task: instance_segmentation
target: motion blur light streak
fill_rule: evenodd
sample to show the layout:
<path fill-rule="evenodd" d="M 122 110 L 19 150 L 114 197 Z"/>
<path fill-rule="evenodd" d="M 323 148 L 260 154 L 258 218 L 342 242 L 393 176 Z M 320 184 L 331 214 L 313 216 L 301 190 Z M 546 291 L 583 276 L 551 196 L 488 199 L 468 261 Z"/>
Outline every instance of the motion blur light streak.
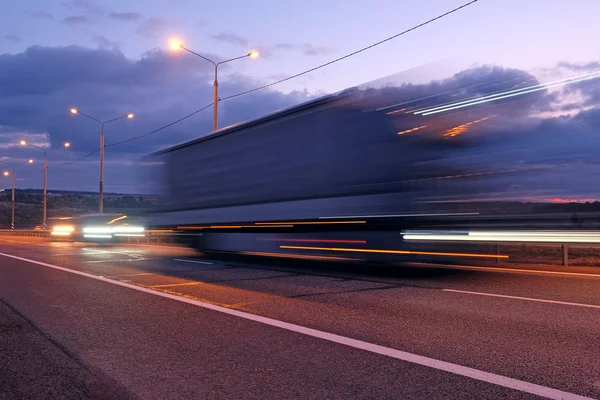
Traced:
<path fill-rule="evenodd" d="M 277 225 L 277 226 L 289 224 L 292 225 L 313 225 L 346 224 L 364 224 L 367 222 L 365 221 L 330 221 L 328 222 L 268 222 L 270 223 L 264 222 L 257 222 L 256 225 Z"/>
<path fill-rule="evenodd" d="M 549 86 L 571 83 L 570 81 L 578 82 L 581 80 L 593 79 L 599 77 L 600 71 L 590 73 L 571 77 L 545 83 L 542 83 L 519 89 L 511 90 L 506 91 L 479 97 L 475 97 L 471 99 L 460 101 L 461 102 L 448 103 L 433 107 L 424 108 L 413 112 L 415 114 L 420 114 L 441 109 L 452 106 L 467 104 L 475 101 L 487 99 L 492 99 L 499 96 L 527 91 L 536 88 L 543 89 Z"/>
<path fill-rule="evenodd" d="M 52 232 L 51 230 L 51 235 L 58 236 L 70 236 L 71 234 L 71 232 L 65 231 L 57 231 L 53 230 Z"/>
<path fill-rule="evenodd" d="M 578 232 L 558 231 L 554 232 L 536 231 L 500 231 L 496 232 L 492 231 L 462 232 L 426 231 L 419 232 L 402 232 L 403 239 L 417 241 L 446 241 L 450 242 L 454 241 L 477 242 L 526 242 L 549 243 L 600 243 L 600 232 Z"/>
<path fill-rule="evenodd" d="M 447 130 L 444 135 L 444 136 L 449 137 L 453 137 L 461 134 L 465 132 L 473 125 L 487 120 L 493 117 L 494 116 L 489 116 L 477 120 L 471 121 Z"/>
<path fill-rule="evenodd" d="M 412 107 L 407 107 L 409 108 L 404 108 L 397 110 L 396 110 L 389 112 L 385 113 L 388 115 L 392 115 L 406 111 L 410 109 Z"/>
<path fill-rule="evenodd" d="M 414 128 L 402 131 L 397 133 L 398 135 L 402 135 L 404 134 L 413 132 L 418 131 L 422 129 L 427 128 L 427 125 L 423 125 Z"/>
<path fill-rule="evenodd" d="M 333 219 L 356 218 L 385 218 L 408 217 L 421 217 L 444 216 L 460 216 L 479 215 L 479 212 L 466 212 L 464 213 L 437 213 L 415 214 L 398 214 L 376 215 L 370 215 L 348 216 L 327 216 L 319 217 L 319 219 Z"/>
<path fill-rule="evenodd" d="M 346 243 L 361 244 L 365 244 L 368 242 L 365 240 L 350 240 L 338 239 L 340 240 L 332 239 L 306 239 L 296 238 L 298 239 L 292 238 L 260 238 L 259 240 L 269 241 L 292 242 L 298 242 L 329 243 Z"/>
<path fill-rule="evenodd" d="M 71 234 L 74 230 L 74 226 L 68 225 L 58 225 L 52 228 L 51 235 L 58 236 L 70 236 Z"/>
<path fill-rule="evenodd" d="M 311 250 L 322 251 L 338 251 L 343 252 L 376 253 L 388 254 L 411 255 L 430 255 L 439 256 L 462 257 L 498 258 L 508 259 L 508 255 L 492 255 L 488 254 L 466 253 L 429 252 L 398 250 L 361 249 L 349 248 L 335 248 L 315 247 L 293 246 L 280 246 L 281 249 Z"/>
<path fill-rule="evenodd" d="M 293 225 L 285 224 L 271 224 L 267 225 L 225 225 L 203 226 L 178 226 L 177 229 L 186 230 L 193 230 L 214 229 L 226 229 L 230 228 L 232 229 L 255 228 L 288 228 L 293 227 Z"/>
<path fill-rule="evenodd" d="M 512 90 L 491 95 L 485 96 L 437 107 L 416 111 L 412 114 L 425 116 L 447 111 L 453 110 L 489 102 L 513 97 L 529 93 L 531 93 L 551 88 L 588 80 L 595 79 L 600 77 L 600 71 L 598 71 L 593 73 L 565 79 L 544 84 L 530 86 L 525 88 Z"/>
<path fill-rule="evenodd" d="M 127 216 L 120 216 L 122 217 L 118 217 L 108 222 L 107 224 L 112 224 L 117 221 L 122 220 L 127 218 Z"/>

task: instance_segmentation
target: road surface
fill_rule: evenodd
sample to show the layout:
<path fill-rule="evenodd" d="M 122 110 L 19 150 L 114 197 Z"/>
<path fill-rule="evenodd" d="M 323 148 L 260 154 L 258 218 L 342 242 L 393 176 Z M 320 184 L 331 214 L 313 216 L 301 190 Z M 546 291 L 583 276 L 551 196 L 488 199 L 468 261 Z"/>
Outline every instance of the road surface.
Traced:
<path fill-rule="evenodd" d="M 299 267 L 250 264 L 237 260 L 212 260 L 186 249 L 162 246 L 50 243 L 38 238 L 0 238 L 0 360 L 0 399 L 22 398 L 259 399 L 339 399 L 460 398 L 469 399 L 600 398 L 600 269 L 536 270 L 410 268 L 382 277 L 339 271 L 321 273 Z"/>

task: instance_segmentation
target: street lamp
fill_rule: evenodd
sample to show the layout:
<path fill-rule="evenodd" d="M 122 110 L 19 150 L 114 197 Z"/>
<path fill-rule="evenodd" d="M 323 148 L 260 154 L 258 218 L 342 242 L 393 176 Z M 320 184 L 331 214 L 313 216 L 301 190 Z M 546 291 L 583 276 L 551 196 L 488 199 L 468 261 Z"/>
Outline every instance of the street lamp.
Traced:
<path fill-rule="evenodd" d="M 30 146 L 43 151 L 44 153 L 44 161 L 43 174 L 44 178 L 43 195 L 43 219 L 42 224 L 44 231 L 47 226 L 47 167 L 48 169 L 47 162 L 47 151 L 54 149 L 52 148 L 46 149 L 36 145 L 29 143 L 25 140 L 21 140 L 20 144 L 24 146 Z M 69 148 L 71 143 L 67 142 L 63 144 L 65 148 Z"/>
<path fill-rule="evenodd" d="M 99 213 L 103 213 L 103 177 L 104 155 L 104 125 L 112 122 L 127 118 L 127 119 L 131 119 L 134 117 L 134 113 L 129 113 L 123 116 L 106 121 L 102 121 L 91 116 L 83 113 L 76 108 L 71 108 L 70 111 L 73 114 L 79 114 L 84 116 L 100 124 L 101 124 L 100 147 L 100 171 L 99 194 Z"/>
<path fill-rule="evenodd" d="M 213 64 L 214 66 L 214 82 L 213 101 L 214 105 L 213 118 L 213 130 L 216 131 L 218 130 L 218 100 L 219 102 L 218 93 L 218 67 L 223 64 L 233 61 L 249 57 L 251 58 L 255 58 L 259 55 L 258 51 L 251 51 L 245 55 L 217 62 L 214 61 L 183 46 L 183 44 L 176 40 L 171 40 L 171 48 L 174 50 L 184 50 Z"/>
<path fill-rule="evenodd" d="M 12 164 L 4 162 L 5 161 L 0 161 L 0 163 L 10 166 L 12 170 L 12 174 L 8 171 L 4 171 L 3 174 L 6 178 L 7 177 L 12 175 L 12 211 L 11 226 L 11 230 L 15 230 L 15 167 L 20 166 L 18 165 Z M 26 163 L 31 164 L 35 161 L 33 159 L 29 159 Z"/>

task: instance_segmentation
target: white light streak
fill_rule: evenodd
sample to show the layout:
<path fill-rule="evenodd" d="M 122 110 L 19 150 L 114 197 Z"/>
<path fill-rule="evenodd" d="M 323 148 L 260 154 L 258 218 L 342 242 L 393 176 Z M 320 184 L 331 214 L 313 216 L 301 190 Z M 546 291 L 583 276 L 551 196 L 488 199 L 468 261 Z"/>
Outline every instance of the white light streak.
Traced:
<path fill-rule="evenodd" d="M 534 85 L 519 89 L 511 90 L 494 94 L 463 101 L 425 109 L 414 111 L 413 114 L 418 115 L 420 114 L 424 116 L 452 110 L 502 99 L 513 97 L 520 95 L 539 91 L 551 88 L 588 80 L 595 79 L 600 77 L 600 70 L 592 73 L 559 80 L 547 83 Z"/>
<path fill-rule="evenodd" d="M 402 235 L 404 240 L 425 241 L 446 241 L 451 242 L 455 241 L 474 242 L 526 242 L 549 243 L 600 243 L 600 232 L 580 232 L 558 231 L 553 232 L 543 231 L 500 231 L 496 232 L 492 231 L 460 232 L 434 231 L 429 232 L 403 232 Z"/>

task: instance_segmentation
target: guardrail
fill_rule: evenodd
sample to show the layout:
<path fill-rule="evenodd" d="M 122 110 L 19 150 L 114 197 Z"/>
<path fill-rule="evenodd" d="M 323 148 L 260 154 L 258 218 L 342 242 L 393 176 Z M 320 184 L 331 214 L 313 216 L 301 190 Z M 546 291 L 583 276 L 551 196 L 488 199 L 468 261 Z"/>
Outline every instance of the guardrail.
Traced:
<path fill-rule="evenodd" d="M 18 236 L 41 237 L 50 237 L 50 233 L 49 231 L 37 230 L 19 230 L 1 229 L 0 232 L 0 236 Z"/>

